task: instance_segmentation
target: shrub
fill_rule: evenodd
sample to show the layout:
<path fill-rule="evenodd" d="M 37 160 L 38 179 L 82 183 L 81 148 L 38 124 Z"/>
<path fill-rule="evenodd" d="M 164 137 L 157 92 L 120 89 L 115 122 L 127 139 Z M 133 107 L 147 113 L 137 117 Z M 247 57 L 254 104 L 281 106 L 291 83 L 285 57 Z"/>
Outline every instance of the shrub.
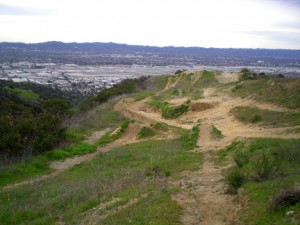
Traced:
<path fill-rule="evenodd" d="M 173 119 L 177 118 L 183 114 L 188 111 L 189 107 L 190 101 L 188 101 L 178 106 L 171 107 L 167 102 L 164 102 L 156 100 L 152 100 L 147 103 L 148 105 L 153 106 L 159 108 L 162 112 L 162 117 L 168 119 Z"/>
<path fill-rule="evenodd" d="M 173 107 L 169 107 L 168 109 L 163 111 L 162 114 L 163 118 L 170 119 L 178 118 L 178 117 L 187 112 L 188 112 L 189 106 L 189 104 L 184 104 L 177 106 Z"/>
<path fill-rule="evenodd" d="M 147 127 L 143 127 L 138 134 L 138 137 L 141 138 L 145 138 L 155 136 L 156 134 L 155 130 L 151 129 L 153 128 Z"/>
<path fill-rule="evenodd" d="M 238 188 L 240 188 L 246 180 L 245 176 L 243 175 L 239 169 L 235 169 L 229 173 L 226 178 L 226 181 L 229 186 L 229 193 L 233 193 L 233 194 L 237 193 Z"/>
<path fill-rule="evenodd" d="M 275 177 L 279 170 L 280 166 L 280 162 L 277 160 L 272 159 L 264 153 L 262 153 L 262 156 L 257 159 L 255 163 L 254 161 L 254 174 L 255 178 L 257 181 L 261 181 L 269 179 Z"/>
<path fill-rule="evenodd" d="M 259 115 L 255 114 L 252 120 L 252 123 L 256 123 L 262 121 L 262 117 Z"/>
<path fill-rule="evenodd" d="M 249 162 L 250 156 L 248 152 L 238 150 L 235 154 L 234 156 L 234 160 L 236 164 L 239 168 L 241 168 L 246 164 Z"/>

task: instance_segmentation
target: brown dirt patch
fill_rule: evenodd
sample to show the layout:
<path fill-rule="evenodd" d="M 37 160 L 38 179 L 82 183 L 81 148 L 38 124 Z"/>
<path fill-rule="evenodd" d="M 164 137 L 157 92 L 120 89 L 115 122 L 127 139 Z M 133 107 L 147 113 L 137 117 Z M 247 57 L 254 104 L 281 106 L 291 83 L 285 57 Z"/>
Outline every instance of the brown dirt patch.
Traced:
<path fill-rule="evenodd" d="M 198 112 L 213 108 L 214 106 L 211 104 L 203 102 L 195 102 L 197 103 L 192 103 L 190 106 L 189 110 L 191 111 Z"/>

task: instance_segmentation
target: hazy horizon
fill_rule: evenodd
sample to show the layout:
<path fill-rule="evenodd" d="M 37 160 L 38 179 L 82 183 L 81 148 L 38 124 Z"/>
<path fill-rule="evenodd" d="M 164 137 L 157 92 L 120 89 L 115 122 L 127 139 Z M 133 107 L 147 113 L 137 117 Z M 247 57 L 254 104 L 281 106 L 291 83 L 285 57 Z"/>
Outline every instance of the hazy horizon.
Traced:
<path fill-rule="evenodd" d="M 116 43 L 134 45 L 165 47 L 173 46 L 178 47 L 235 48 L 268 49 L 300 49 L 300 1 L 294 0 L 230 0 L 224 1 L 220 0 L 198 1 L 194 0 L 178 1 L 167 0 L 163 1 L 154 0 L 150 2 L 145 0 L 103 0 L 99 1 L 91 0 L 71 2 L 66 0 L 42 0 L 38 1 L 30 0 L 25 1 L 19 0 L 0 0 L 0 23 L 1 29 L 0 42 L 12 42 L 35 43 L 58 41 L 68 43 L 72 42 L 83 43 L 89 42 Z"/>
<path fill-rule="evenodd" d="M 106 42 L 102 42 L 98 41 L 92 42 L 77 42 L 75 41 L 71 42 L 67 42 L 55 40 L 48 40 L 50 41 L 36 42 L 16 42 L 4 41 L 0 41 L 0 43 L 10 43 L 33 44 L 39 44 L 57 42 L 57 43 L 70 44 L 74 43 L 79 44 L 98 44 L 96 43 L 105 44 L 114 44 L 121 45 L 136 46 L 151 47 L 166 48 L 170 47 L 177 48 L 193 48 L 218 49 L 240 49 L 259 50 L 283 50 L 300 51 L 300 47 L 299 49 L 277 48 L 248 48 L 244 47 L 239 48 L 229 47 L 213 47 L 193 46 L 177 46 L 171 45 L 161 46 L 142 44 L 130 44 L 126 43 Z"/>

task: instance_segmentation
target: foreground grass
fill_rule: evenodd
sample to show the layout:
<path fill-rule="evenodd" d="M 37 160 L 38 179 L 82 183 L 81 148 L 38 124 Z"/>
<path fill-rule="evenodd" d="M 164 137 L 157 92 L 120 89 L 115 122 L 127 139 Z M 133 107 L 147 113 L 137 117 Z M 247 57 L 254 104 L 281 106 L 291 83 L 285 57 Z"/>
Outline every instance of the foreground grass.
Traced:
<path fill-rule="evenodd" d="M 42 153 L 41 155 L 32 157 L 28 159 L 23 162 L 5 165 L 0 165 L 0 187 L 9 184 L 21 181 L 38 175 L 42 175 L 51 172 L 51 169 L 49 168 L 49 164 L 54 161 L 66 159 L 66 158 L 78 155 L 82 155 L 97 151 L 96 150 L 96 146 L 86 143 L 81 143 L 71 146 L 67 147 L 63 149 L 56 149 Z"/>
<path fill-rule="evenodd" d="M 101 203 L 108 201 L 115 197 L 122 199 L 122 202 L 127 202 L 131 199 L 135 198 L 139 199 L 136 204 L 104 219 L 101 224 L 176 224 L 180 223 L 179 218 L 181 211 L 179 206 L 171 199 L 171 194 L 175 191 L 168 186 L 164 179 L 169 176 L 175 177 L 180 172 L 186 170 L 195 170 L 199 168 L 203 156 L 199 153 L 189 152 L 182 147 L 180 140 L 165 140 L 163 141 L 147 141 L 129 145 L 123 146 L 101 155 L 89 162 L 74 167 L 55 178 L 45 182 L 12 190 L 0 192 L 0 224 L 53 224 L 59 221 L 69 224 L 76 224 L 86 220 L 89 216 L 83 213 L 92 209 Z"/>
<path fill-rule="evenodd" d="M 241 194 L 249 198 L 249 204 L 241 216 L 241 221 L 245 224 L 258 224 L 262 225 L 277 224 L 299 224 L 300 220 L 300 199 L 295 198 L 295 202 L 290 202 L 286 200 L 285 204 L 274 203 L 270 200 L 288 190 L 299 190 L 300 177 L 299 173 L 300 167 L 300 140 L 292 139 L 288 140 L 282 139 L 268 139 L 261 138 L 243 142 L 239 141 L 234 143 L 218 155 L 223 158 L 232 155 L 237 166 L 228 174 L 227 179 L 232 188 L 237 189 L 243 187 Z M 294 216 L 289 216 L 285 215 L 289 211 L 294 211 Z"/>
<path fill-rule="evenodd" d="M 238 106 L 240 107 L 236 107 L 230 112 L 238 119 L 243 122 L 250 123 L 259 123 L 262 125 L 270 126 L 274 127 L 291 126 L 296 126 L 300 125 L 300 113 L 298 112 L 284 112 L 265 110 L 260 109 L 256 107 L 246 107 Z"/>

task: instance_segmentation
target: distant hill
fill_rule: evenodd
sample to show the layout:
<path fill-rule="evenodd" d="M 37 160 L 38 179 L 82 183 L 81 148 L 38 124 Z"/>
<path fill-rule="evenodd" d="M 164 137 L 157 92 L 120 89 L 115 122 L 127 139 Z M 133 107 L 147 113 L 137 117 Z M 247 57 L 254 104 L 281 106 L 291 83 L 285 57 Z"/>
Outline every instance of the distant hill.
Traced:
<path fill-rule="evenodd" d="M 161 65 L 193 65 L 198 64 L 202 65 L 235 66 L 253 66 L 257 65 L 264 66 L 292 66 L 299 67 L 300 55 L 300 50 L 243 49 L 221 48 L 185 47 L 160 47 L 133 45 L 110 43 L 66 43 L 53 41 L 49 42 L 33 44 L 17 43 L 10 43 L 4 42 L 0 43 L 0 62 L 16 62 L 20 61 L 43 62 L 68 63 L 87 64 L 126 64 Z"/>
<path fill-rule="evenodd" d="M 13 101 L 19 104 L 26 105 L 39 105 L 42 101 L 57 98 L 65 100 L 71 107 L 76 104 L 84 97 L 77 93 L 71 93 L 62 91 L 58 89 L 53 89 L 53 88 L 38 84 L 29 82 L 25 82 L 17 83 L 12 81 L 8 81 L 0 80 L 0 101 Z"/>

